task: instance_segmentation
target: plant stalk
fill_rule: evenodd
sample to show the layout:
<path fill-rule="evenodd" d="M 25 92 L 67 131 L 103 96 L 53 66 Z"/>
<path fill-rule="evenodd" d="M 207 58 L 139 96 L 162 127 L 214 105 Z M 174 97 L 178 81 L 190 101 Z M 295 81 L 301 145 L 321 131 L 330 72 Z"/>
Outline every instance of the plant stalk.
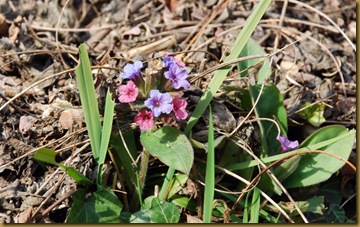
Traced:
<path fill-rule="evenodd" d="M 144 188 L 146 176 L 148 168 L 149 158 L 150 155 L 148 151 L 144 148 L 143 151 L 140 164 L 139 176 L 140 192 L 142 193 L 143 188 Z"/>
<path fill-rule="evenodd" d="M 159 193 L 159 198 L 166 200 L 167 192 L 168 192 L 168 188 L 169 184 L 172 179 L 175 172 L 175 169 L 171 167 L 169 167 L 163 183 L 163 184 Z"/>

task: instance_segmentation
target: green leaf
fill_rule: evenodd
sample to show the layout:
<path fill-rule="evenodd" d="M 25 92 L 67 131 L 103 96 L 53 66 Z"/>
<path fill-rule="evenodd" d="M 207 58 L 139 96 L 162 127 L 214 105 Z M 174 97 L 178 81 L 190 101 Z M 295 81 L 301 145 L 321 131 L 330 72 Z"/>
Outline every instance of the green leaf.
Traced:
<path fill-rule="evenodd" d="M 239 75 L 242 77 L 244 77 L 248 75 L 253 69 L 246 69 L 255 65 L 256 69 L 258 64 L 262 64 L 262 65 L 258 72 L 257 73 L 257 84 L 261 84 L 264 80 L 266 76 L 271 74 L 271 70 L 268 71 L 270 64 L 269 60 L 268 58 L 264 60 L 263 65 L 258 59 L 251 59 L 244 61 L 242 61 L 238 63 L 238 71 L 240 72 L 244 70 L 246 70 Z M 256 41 L 251 38 L 250 38 L 244 47 L 239 56 L 240 57 L 244 57 L 259 54 L 265 54 L 264 50 Z"/>
<path fill-rule="evenodd" d="M 144 209 L 132 214 L 130 218 L 130 223 L 151 223 L 151 210 L 149 209 Z"/>
<path fill-rule="evenodd" d="M 326 222 L 329 223 L 344 223 L 345 219 L 345 212 L 343 208 L 340 208 L 340 204 L 342 200 L 342 196 L 340 192 L 339 194 L 340 182 L 339 177 L 333 177 L 328 181 L 321 188 L 321 189 L 320 193 L 324 195 L 326 203 L 326 208 L 324 212 L 324 216 L 326 217 Z"/>
<path fill-rule="evenodd" d="M 151 155 L 156 157 L 162 162 L 170 167 L 182 172 L 188 175 L 191 169 L 193 162 L 194 156 L 193 149 L 190 142 L 184 134 L 180 131 L 175 128 L 168 126 L 164 126 L 155 132 L 143 131 L 140 137 L 141 144 L 148 150 Z"/>
<path fill-rule="evenodd" d="M 203 213 L 203 223 L 211 223 L 212 214 L 213 206 L 215 183 L 215 157 L 214 134 L 214 129 L 213 124 L 212 109 L 210 104 L 209 106 L 209 116 L 208 139 L 208 145 L 207 158 L 206 165 L 205 188 L 204 194 Z"/>
<path fill-rule="evenodd" d="M 85 197 L 86 193 L 80 188 L 72 197 L 74 203 L 73 204 L 66 222 L 69 223 L 94 223 L 121 223 L 120 215 L 123 205 L 115 194 L 109 189 L 97 191 L 88 198 L 86 200 Z"/>
<path fill-rule="evenodd" d="M 339 170 L 344 165 L 344 161 L 338 159 L 338 158 L 323 154 L 307 154 L 302 156 L 297 168 L 283 183 L 286 188 L 303 187 L 319 183 L 324 181 L 330 178 L 332 174 Z M 329 144 L 317 149 L 332 153 L 342 157 L 347 160 L 352 149 L 355 137 L 355 133 L 348 134 L 349 130 L 346 127 L 338 125 L 334 125 L 321 128 L 309 136 L 300 146 L 302 148 L 309 147 L 314 144 L 347 134 L 348 136 L 334 143 Z"/>
<path fill-rule="evenodd" d="M 151 211 L 152 209 L 151 215 L 151 219 L 152 223 L 178 223 L 180 216 L 180 212 L 176 205 L 170 202 L 164 201 L 159 198 L 155 198 L 154 200 L 153 198 L 152 204 Z"/>
<path fill-rule="evenodd" d="M 284 180 L 294 172 L 298 166 L 301 156 L 295 156 L 293 157 L 288 159 L 279 165 L 271 169 L 272 173 L 276 176 L 279 181 L 283 181 Z M 280 195 L 282 194 L 282 190 L 281 189 L 273 179 L 272 179 L 267 173 L 262 175 L 260 180 L 257 186 L 258 187 L 265 192 L 269 191 L 269 190 L 276 193 L 276 194 Z"/>
<path fill-rule="evenodd" d="M 351 131 L 344 132 L 344 133 L 323 141 L 318 141 L 317 143 L 311 144 L 305 145 L 307 146 L 300 145 L 300 148 L 297 149 L 292 151 L 276 155 L 270 156 L 265 158 L 261 158 L 261 161 L 266 164 L 277 160 L 289 155 L 290 154 L 296 153 L 300 151 L 311 150 L 325 150 L 322 148 L 324 148 L 332 144 L 338 143 L 347 138 L 350 137 L 354 138 L 355 136 L 355 130 L 349 130 Z M 240 163 L 230 165 L 226 166 L 229 171 L 233 171 L 247 168 L 251 167 L 256 166 L 259 164 L 256 160 L 251 160 L 253 161 L 244 161 Z M 340 127 L 338 126 L 327 126 L 330 127 Z"/>
<path fill-rule="evenodd" d="M 165 201 L 159 198 L 151 197 L 151 199 L 147 202 L 151 201 L 151 206 L 149 209 L 147 205 L 143 209 L 131 215 L 130 222 L 133 223 L 178 223 L 180 216 L 180 212 L 176 205 L 170 202 Z M 147 204 L 145 200 L 144 204 Z"/>
<path fill-rule="evenodd" d="M 65 172 L 77 182 L 81 184 L 82 185 L 90 187 L 90 186 L 95 185 L 94 182 L 90 181 L 90 180 L 75 169 L 72 167 L 67 167 L 61 164 L 60 165 Z"/>
<path fill-rule="evenodd" d="M 311 103 L 307 102 L 306 101 L 303 108 L 306 108 L 301 111 L 300 110 L 299 116 L 304 119 L 309 121 L 313 126 L 318 127 L 327 120 L 323 117 L 323 116 L 325 105 L 323 104 L 318 104 L 312 105 Z"/>
<path fill-rule="evenodd" d="M 97 163 L 98 165 L 98 177 L 97 179 L 98 185 L 102 185 L 102 166 L 105 160 L 108 148 L 112 128 L 114 112 L 115 102 L 111 99 L 111 95 L 109 91 L 110 90 L 107 91 L 106 100 L 104 114 L 103 126 L 102 130 L 101 141 L 99 152 L 99 158 Z"/>
<path fill-rule="evenodd" d="M 54 165 L 59 166 L 59 164 L 55 159 L 57 154 L 54 150 L 46 148 L 41 148 L 34 154 L 33 158 L 39 161 L 47 163 Z"/>
<path fill-rule="evenodd" d="M 250 223 L 258 223 L 259 221 L 259 211 L 261 210 L 260 205 L 260 192 L 258 188 L 256 186 L 253 190 L 253 195 L 251 203 L 250 220 L 249 224 Z"/>
<path fill-rule="evenodd" d="M 196 212 L 197 210 L 197 203 L 193 200 L 190 198 L 186 196 L 181 196 L 177 194 L 176 194 L 172 196 L 171 201 L 173 203 L 178 206 L 182 208 L 185 208 L 186 210 Z"/>
<path fill-rule="evenodd" d="M 66 166 L 61 162 L 62 163 L 57 162 L 55 158 L 57 154 L 54 150 L 46 148 L 41 148 L 35 153 L 34 158 L 35 159 L 39 161 L 51 164 L 59 167 L 64 171 L 77 182 L 85 186 L 91 186 L 95 184 L 86 177 L 77 171 L 72 167 L 68 167 Z"/>
<path fill-rule="evenodd" d="M 98 163 L 100 154 L 101 132 L 102 132 L 101 127 L 100 116 L 97 103 L 95 90 L 93 82 L 93 78 L 91 70 L 90 62 L 86 48 L 86 44 L 81 44 L 79 48 L 79 58 L 80 56 L 79 64 L 76 68 L 75 71 L 77 83 L 80 95 L 80 98 L 84 114 L 86 125 L 90 139 L 91 146 L 96 162 Z"/>
<path fill-rule="evenodd" d="M 283 105 L 283 101 L 281 93 L 278 89 L 273 83 L 269 85 L 265 85 L 263 89 L 259 100 L 255 108 L 255 113 L 258 118 L 268 118 L 276 120 L 279 124 L 282 136 L 287 134 L 287 119 L 286 110 Z M 260 120 L 259 124 L 261 132 L 262 150 L 260 157 L 264 157 L 273 155 L 279 153 L 280 149 L 280 144 L 277 140 L 278 131 L 276 125 L 272 122 L 264 120 Z M 249 89 L 253 104 L 256 100 L 260 93 L 261 88 L 260 84 L 256 86 L 249 86 Z"/>
<path fill-rule="evenodd" d="M 214 75 L 207 88 L 201 97 L 196 107 L 188 121 L 188 123 L 185 129 L 185 134 L 188 135 L 193 127 L 206 109 L 210 103 L 214 95 L 217 91 L 219 89 L 231 68 L 231 65 L 230 65 L 217 70 Z M 228 62 L 237 58 L 261 19 L 268 7 L 272 0 L 262 0 L 255 6 L 253 11 L 249 17 L 246 21 L 244 26 L 237 37 L 233 48 L 229 56 L 225 60 L 224 62 Z"/>
<path fill-rule="evenodd" d="M 111 94 L 108 89 L 106 99 L 104 114 L 104 118 L 102 131 L 101 140 L 100 151 L 99 156 L 98 165 L 100 165 L 104 163 L 107 152 L 108 147 L 112 128 L 114 112 L 115 103 L 111 98 Z"/>
<path fill-rule="evenodd" d="M 188 176 L 184 174 L 178 173 L 176 174 L 175 174 L 169 191 L 168 194 L 167 198 L 171 199 L 171 197 L 181 190 L 184 186 L 186 183 L 188 179 Z M 161 199 L 161 196 L 160 197 Z"/>
<path fill-rule="evenodd" d="M 132 161 L 132 159 L 136 159 L 136 151 L 137 153 L 134 134 L 132 130 L 128 130 L 130 131 L 121 132 L 123 133 L 124 140 L 126 143 L 126 147 L 129 149 L 130 155 L 127 151 L 119 134 L 115 134 L 111 136 L 110 141 L 110 146 L 112 149 L 112 153 L 114 157 L 114 160 L 115 164 L 119 169 L 122 173 L 125 179 L 127 186 L 129 186 L 132 190 L 134 185 L 136 185 L 137 179 L 136 181 L 136 176 L 134 167 Z M 131 155 L 132 157 L 128 156 Z"/>
<path fill-rule="evenodd" d="M 303 213 L 308 212 L 319 214 L 323 215 L 323 211 L 325 207 L 324 202 L 324 197 L 322 196 L 316 196 L 314 197 L 304 201 L 297 201 L 295 202 L 300 209 Z M 279 206 L 285 211 L 292 216 L 298 216 L 299 214 L 297 210 L 295 208 L 292 202 L 279 202 Z M 270 204 L 267 204 L 266 207 L 267 210 L 278 213 L 279 212 L 278 208 L 277 208 Z"/>

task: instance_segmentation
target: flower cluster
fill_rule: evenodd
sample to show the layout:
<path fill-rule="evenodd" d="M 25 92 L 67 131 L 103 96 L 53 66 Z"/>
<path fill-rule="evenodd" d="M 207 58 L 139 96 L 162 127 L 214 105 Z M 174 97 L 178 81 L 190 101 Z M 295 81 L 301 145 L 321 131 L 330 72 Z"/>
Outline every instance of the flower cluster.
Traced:
<path fill-rule="evenodd" d="M 154 75 L 149 75 L 149 71 L 145 71 L 145 77 L 143 77 L 141 71 L 144 66 L 141 61 L 137 61 L 132 64 L 127 64 L 124 68 L 124 72 L 119 75 L 123 79 L 128 79 L 127 83 L 118 87 L 119 98 L 118 98 L 121 103 L 126 103 L 143 102 L 146 108 L 140 109 L 136 115 L 134 120 L 136 124 L 138 124 L 141 130 L 147 130 L 153 127 L 155 123 L 155 118 L 162 117 L 169 123 L 173 117 L 178 120 L 183 120 L 187 118 L 188 114 L 186 111 L 187 102 L 185 99 L 181 99 L 181 90 L 190 88 L 190 84 L 187 79 L 188 75 L 184 67 L 184 63 L 178 61 L 173 57 L 166 54 L 162 63 L 163 67 L 159 72 Z"/>

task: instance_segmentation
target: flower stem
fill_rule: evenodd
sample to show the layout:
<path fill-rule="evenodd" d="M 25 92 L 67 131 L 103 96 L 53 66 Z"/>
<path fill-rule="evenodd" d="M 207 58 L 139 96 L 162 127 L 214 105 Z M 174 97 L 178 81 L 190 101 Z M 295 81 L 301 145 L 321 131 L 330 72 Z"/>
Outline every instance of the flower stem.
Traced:
<path fill-rule="evenodd" d="M 143 152 L 141 159 L 139 174 L 140 192 L 142 193 L 143 188 L 144 188 L 146 176 L 148 168 L 149 158 L 150 154 L 144 147 Z"/>
<path fill-rule="evenodd" d="M 171 180 L 172 179 L 175 172 L 175 169 L 171 167 L 169 167 L 163 183 L 163 184 L 159 193 L 159 198 L 163 199 L 165 200 L 167 195 L 168 187 L 169 184 Z"/>

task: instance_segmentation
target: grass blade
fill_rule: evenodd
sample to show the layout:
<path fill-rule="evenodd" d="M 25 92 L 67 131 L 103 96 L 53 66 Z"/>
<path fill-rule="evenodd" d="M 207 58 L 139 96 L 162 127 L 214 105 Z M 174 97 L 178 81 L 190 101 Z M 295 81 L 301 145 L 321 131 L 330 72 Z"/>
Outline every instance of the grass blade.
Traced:
<path fill-rule="evenodd" d="M 86 125 L 90 139 L 91 147 L 96 161 L 98 163 L 101 138 L 101 127 L 100 116 L 98 108 L 97 99 L 96 101 L 95 91 L 91 69 L 90 62 L 86 48 L 85 44 L 81 44 L 79 47 L 79 55 L 80 59 L 79 64 L 75 70 L 76 78 L 80 95 L 80 98 L 84 114 Z"/>
<path fill-rule="evenodd" d="M 207 161 L 206 166 L 205 187 L 204 197 L 203 214 L 203 223 L 211 223 L 214 196 L 215 178 L 215 166 L 214 135 L 214 131 L 212 113 L 211 107 L 209 104 L 209 121 L 208 138 L 208 142 Z"/>
<path fill-rule="evenodd" d="M 267 8 L 271 2 L 271 0 L 262 0 L 256 5 L 252 13 L 246 21 L 245 25 L 239 34 L 237 38 L 233 49 L 230 54 L 225 60 L 226 63 L 237 58 L 240 54 L 243 48 L 246 44 L 259 22 L 265 12 Z M 206 90 L 202 96 L 189 120 L 187 125 L 185 129 L 185 134 L 188 135 L 190 131 L 205 110 L 207 106 L 208 106 L 217 90 L 218 90 L 226 77 L 231 68 L 230 65 L 220 69 L 216 71 L 214 76 L 210 82 Z"/>
<path fill-rule="evenodd" d="M 102 164 L 104 163 L 106 156 L 110 138 L 112 128 L 114 112 L 115 103 L 111 98 L 111 94 L 108 89 L 106 99 L 104 114 L 103 129 L 102 127 L 101 141 L 99 153 L 98 168 L 98 184 L 101 185 L 102 183 Z"/>
<path fill-rule="evenodd" d="M 111 99 L 111 95 L 109 91 L 109 89 L 106 96 L 106 101 L 104 113 L 104 118 L 102 131 L 99 158 L 99 164 L 103 164 L 105 160 L 106 155 L 110 139 L 111 132 L 112 128 L 114 112 L 115 102 Z"/>
<path fill-rule="evenodd" d="M 260 203 L 260 194 L 259 189 L 255 187 L 253 190 L 253 195 L 251 204 L 250 213 L 250 223 L 258 223 L 259 221 Z"/>
<path fill-rule="evenodd" d="M 249 214 L 248 210 L 249 204 L 249 200 L 250 192 L 248 192 L 246 196 L 245 201 L 243 215 L 243 223 L 248 223 L 249 219 L 248 221 L 249 217 L 248 218 Z"/>

